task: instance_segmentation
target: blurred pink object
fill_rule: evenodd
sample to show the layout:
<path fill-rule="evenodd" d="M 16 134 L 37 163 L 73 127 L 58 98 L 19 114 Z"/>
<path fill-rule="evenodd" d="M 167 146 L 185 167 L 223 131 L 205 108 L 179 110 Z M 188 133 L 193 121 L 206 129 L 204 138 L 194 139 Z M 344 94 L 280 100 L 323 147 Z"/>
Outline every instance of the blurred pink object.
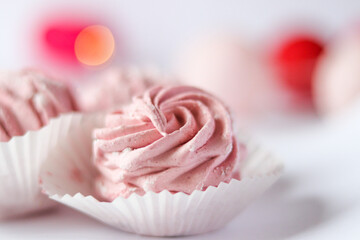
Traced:
<path fill-rule="evenodd" d="M 62 80 L 68 84 L 72 81 L 77 80 L 87 79 L 87 75 L 94 71 L 106 68 L 113 60 L 123 57 L 122 49 L 118 41 L 121 38 L 113 32 L 113 29 L 119 29 L 113 26 L 113 22 L 106 21 L 105 17 L 96 12 L 92 12 L 85 9 L 80 11 L 68 10 L 57 10 L 48 12 L 34 21 L 34 25 L 28 34 L 28 38 L 33 40 L 27 45 L 31 50 L 32 65 L 38 66 L 56 75 L 66 76 Z"/>
<path fill-rule="evenodd" d="M 75 110 L 74 103 L 69 91 L 64 85 L 53 81 L 43 73 L 31 70 L 26 70 L 19 72 L 4 72 L 0 74 L 0 141 L 8 141 L 14 136 L 19 136 L 24 134 L 30 130 L 36 130 L 47 124 L 51 118 L 58 116 L 61 113 L 69 112 Z"/>
<path fill-rule="evenodd" d="M 325 55 L 320 60 L 316 75 L 316 80 L 313 87 L 315 99 L 314 99 L 316 107 L 319 113 L 323 115 L 330 115 L 339 112 L 353 102 L 360 94 L 360 31 L 352 31 L 344 34 L 330 45 Z"/>
<path fill-rule="evenodd" d="M 133 96 L 140 95 L 148 88 L 156 84 L 158 79 L 162 78 L 158 77 L 156 71 L 147 69 L 146 70 L 142 70 L 133 67 L 131 68 L 114 68 L 106 70 L 90 82 L 82 84 L 76 87 L 75 94 L 78 106 L 81 111 L 88 112 L 109 110 L 117 106 L 130 102 Z"/>
<path fill-rule="evenodd" d="M 75 55 L 74 47 L 76 39 L 78 35 L 83 29 L 89 25 L 89 23 L 81 22 L 75 19 L 58 19 L 55 21 L 46 21 L 46 24 L 41 31 L 41 45 L 44 50 L 44 54 L 47 54 L 48 59 L 49 59 L 66 64 L 77 66 L 80 66 L 78 61 Z"/>
<path fill-rule="evenodd" d="M 178 70 L 182 81 L 187 84 L 196 86 L 206 90 L 218 96 L 229 106 L 236 115 L 240 116 L 243 121 L 248 117 L 266 110 L 270 103 L 269 99 L 270 87 L 269 81 L 265 81 L 263 66 L 259 60 L 257 55 L 240 40 L 237 36 L 228 35 L 217 35 L 199 40 L 188 47 L 178 60 Z"/>

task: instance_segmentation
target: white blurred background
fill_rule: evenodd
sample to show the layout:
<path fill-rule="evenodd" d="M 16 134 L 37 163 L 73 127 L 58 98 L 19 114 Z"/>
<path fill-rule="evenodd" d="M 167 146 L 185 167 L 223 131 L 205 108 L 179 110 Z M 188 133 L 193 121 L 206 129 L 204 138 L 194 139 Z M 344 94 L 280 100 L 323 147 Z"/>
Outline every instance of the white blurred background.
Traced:
<path fill-rule="evenodd" d="M 131 56 L 135 61 L 150 62 L 164 68 L 168 68 L 172 57 L 181 46 L 197 35 L 207 31 L 231 30 L 239 33 L 250 41 L 266 44 L 267 39 L 284 27 L 288 27 L 292 24 L 310 25 L 326 36 L 332 36 L 350 25 L 360 21 L 360 1 L 354 0 L 343 1 L 339 0 L 314 0 L 292 1 L 281 0 L 269 1 L 261 0 L 245 1 L 229 0 L 225 1 L 209 0 L 178 0 L 174 1 L 158 0 L 147 1 L 135 0 L 107 0 L 101 1 L 87 0 L 59 0 L 47 1 L 43 0 L 27 1 L 21 0 L 16 2 L 10 1 L 1 1 L 0 16 L 0 63 L 2 68 L 16 68 L 31 65 L 31 61 L 28 57 L 29 47 L 27 40 L 36 21 L 50 12 L 65 11 L 81 11 L 89 13 L 111 22 L 115 22 L 115 29 L 118 34 L 123 34 L 130 47 Z"/>

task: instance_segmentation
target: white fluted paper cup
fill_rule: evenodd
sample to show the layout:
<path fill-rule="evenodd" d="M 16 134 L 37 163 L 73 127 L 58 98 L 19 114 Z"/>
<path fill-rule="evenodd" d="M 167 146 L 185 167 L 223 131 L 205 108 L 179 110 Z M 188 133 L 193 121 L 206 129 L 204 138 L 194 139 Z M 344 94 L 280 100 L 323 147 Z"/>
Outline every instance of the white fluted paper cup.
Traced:
<path fill-rule="evenodd" d="M 129 198 L 118 197 L 113 202 L 102 202 L 97 199 L 94 190 L 93 184 L 96 172 L 92 166 L 91 157 L 91 138 L 84 141 L 84 137 L 73 134 L 73 138 L 55 149 L 51 155 L 51 159 L 44 164 L 40 174 L 42 181 L 42 189 L 48 194 L 50 198 L 86 214 L 104 223 L 125 231 L 144 235 L 159 236 L 174 236 L 199 234 L 219 229 L 241 212 L 247 205 L 272 185 L 279 177 L 282 171 L 282 163 L 266 151 L 251 142 L 246 141 L 249 151 L 248 156 L 241 169 L 242 180 L 233 179 L 228 183 L 222 183 L 217 187 L 209 187 L 204 191 L 195 191 L 189 195 L 182 193 L 173 194 L 167 191 L 159 193 L 149 192 L 142 196 L 133 193 Z M 66 157 L 60 155 L 59 152 L 67 152 Z"/>
<path fill-rule="evenodd" d="M 55 205 L 55 202 L 50 200 L 46 195 L 42 194 L 39 179 L 40 168 L 53 148 L 61 141 L 66 141 L 73 127 L 88 121 L 84 120 L 84 116 L 77 114 L 67 114 L 51 120 L 48 125 L 36 131 L 28 131 L 25 135 L 13 137 L 9 142 L 0 142 L 0 219 L 19 216 L 47 209 Z M 66 156 L 66 152 L 58 153 L 60 158 Z"/>

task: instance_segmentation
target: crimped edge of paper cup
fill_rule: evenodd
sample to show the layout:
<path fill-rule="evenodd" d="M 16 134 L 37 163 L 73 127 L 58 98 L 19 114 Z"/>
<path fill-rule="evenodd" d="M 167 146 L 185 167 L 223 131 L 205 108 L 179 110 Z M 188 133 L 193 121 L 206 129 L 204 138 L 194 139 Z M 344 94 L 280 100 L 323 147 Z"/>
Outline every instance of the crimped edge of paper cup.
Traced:
<path fill-rule="evenodd" d="M 104 223 L 127 232 L 153 236 L 175 236 L 199 234 L 215 230 L 222 227 L 237 215 L 256 198 L 269 188 L 280 176 L 283 170 L 282 162 L 275 158 L 271 154 L 252 142 L 244 142 L 249 148 L 249 155 L 242 167 L 243 178 L 239 180 L 233 179 L 228 183 L 222 182 L 216 187 L 210 186 L 204 191 L 196 190 L 189 195 L 180 192 L 173 194 L 166 190 L 159 193 L 149 192 L 142 196 L 134 193 L 128 198 L 119 197 L 111 202 L 103 202 L 96 199 L 89 185 L 82 185 L 84 191 L 75 192 L 72 185 L 72 194 L 66 193 L 66 188 L 59 191 L 63 186 L 56 186 L 49 177 L 44 175 L 42 189 L 48 194 L 50 198 L 75 209 Z M 65 183 L 58 178 L 57 184 Z M 52 171 L 60 168 L 52 166 Z M 76 157 L 72 156 L 75 162 Z"/>
<path fill-rule="evenodd" d="M 55 206 L 55 202 L 50 200 L 47 196 L 42 193 L 39 180 L 39 175 L 42 164 L 45 162 L 50 151 L 56 146 L 58 142 L 63 141 L 69 134 L 71 127 L 85 117 L 83 114 L 75 113 L 61 115 L 50 120 L 49 124 L 38 130 L 33 131 L 29 131 L 25 134 L 21 136 L 15 136 L 7 142 L 0 142 L 0 219 L 4 219 L 16 217 L 48 209 Z"/>

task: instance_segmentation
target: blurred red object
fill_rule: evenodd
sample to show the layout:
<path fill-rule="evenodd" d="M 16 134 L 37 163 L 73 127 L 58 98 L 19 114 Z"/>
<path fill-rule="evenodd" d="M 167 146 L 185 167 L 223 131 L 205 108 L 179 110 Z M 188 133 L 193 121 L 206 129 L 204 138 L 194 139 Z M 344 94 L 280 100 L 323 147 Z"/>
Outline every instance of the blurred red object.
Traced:
<path fill-rule="evenodd" d="M 314 71 L 319 58 L 324 51 L 324 43 L 316 37 L 309 34 L 298 34 L 285 38 L 274 52 L 273 59 L 275 67 L 280 79 L 284 85 L 295 92 L 299 93 L 304 96 L 311 97 L 313 76 Z"/>
<path fill-rule="evenodd" d="M 77 65 L 78 61 L 74 49 L 75 41 L 78 35 L 83 29 L 89 25 L 85 23 L 76 23 L 66 20 L 68 21 L 59 21 L 51 23 L 46 25 L 41 32 L 42 37 L 41 38 L 44 49 L 47 54 L 47 56 L 56 61 L 59 62 L 72 65 L 74 64 Z"/>

